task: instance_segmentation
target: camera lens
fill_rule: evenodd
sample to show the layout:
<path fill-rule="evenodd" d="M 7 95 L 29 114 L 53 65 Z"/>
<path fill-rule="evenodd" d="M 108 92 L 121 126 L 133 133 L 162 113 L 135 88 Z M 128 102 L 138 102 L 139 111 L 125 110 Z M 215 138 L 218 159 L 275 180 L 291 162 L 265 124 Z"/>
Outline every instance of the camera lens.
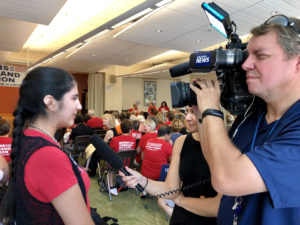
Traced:
<path fill-rule="evenodd" d="M 196 96 L 194 92 L 190 88 L 189 83 L 181 82 L 171 82 L 170 86 L 171 90 L 172 106 L 174 108 L 180 107 L 184 107 L 187 105 L 191 106 L 192 105 L 196 105 L 197 103 Z"/>

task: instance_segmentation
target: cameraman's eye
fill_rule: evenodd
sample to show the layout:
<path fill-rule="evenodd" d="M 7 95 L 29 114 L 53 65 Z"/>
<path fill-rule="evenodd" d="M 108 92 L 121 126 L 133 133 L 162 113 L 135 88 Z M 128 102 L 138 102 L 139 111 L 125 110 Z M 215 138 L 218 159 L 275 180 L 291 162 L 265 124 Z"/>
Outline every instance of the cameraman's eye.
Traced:
<path fill-rule="evenodd" d="M 256 56 L 258 58 L 256 59 L 262 60 L 267 58 L 268 56 L 264 54 L 260 54 Z"/>

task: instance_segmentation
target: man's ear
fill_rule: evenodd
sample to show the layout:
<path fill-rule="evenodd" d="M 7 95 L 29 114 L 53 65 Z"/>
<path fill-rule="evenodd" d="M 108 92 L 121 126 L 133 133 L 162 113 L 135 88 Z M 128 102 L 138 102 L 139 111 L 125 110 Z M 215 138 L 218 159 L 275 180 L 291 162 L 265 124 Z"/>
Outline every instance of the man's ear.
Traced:
<path fill-rule="evenodd" d="M 56 109 L 57 102 L 52 95 L 46 95 L 43 100 L 45 105 L 48 110 L 53 111 Z"/>
<path fill-rule="evenodd" d="M 297 55 L 296 69 L 296 72 L 299 73 L 300 73 L 300 55 Z"/>

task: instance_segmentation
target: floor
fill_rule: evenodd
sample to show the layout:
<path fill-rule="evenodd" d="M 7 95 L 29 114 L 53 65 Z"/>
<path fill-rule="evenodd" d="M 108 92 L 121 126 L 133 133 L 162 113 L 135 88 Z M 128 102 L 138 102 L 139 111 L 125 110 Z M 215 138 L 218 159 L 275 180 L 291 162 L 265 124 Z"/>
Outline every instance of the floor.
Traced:
<path fill-rule="evenodd" d="M 89 192 L 90 206 L 94 208 L 97 208 L 97 212 L 102 216 L 100 217 L 108 216 L 117 218 L 120 225 L 165 225 L 169 224 L 167 217 L 163 210 L 159 207 L 157 203 L 157 199 L 142 199 L 136 195 L 136 192 L 133 188 L 123 192 L 120 192 L 118 196 L 112 196 L 112 201 L 109 200 L 108 193 L 99 191 L 99 186 L 97 182 L 97 177 L 91 177 L 91 187 Z"/>

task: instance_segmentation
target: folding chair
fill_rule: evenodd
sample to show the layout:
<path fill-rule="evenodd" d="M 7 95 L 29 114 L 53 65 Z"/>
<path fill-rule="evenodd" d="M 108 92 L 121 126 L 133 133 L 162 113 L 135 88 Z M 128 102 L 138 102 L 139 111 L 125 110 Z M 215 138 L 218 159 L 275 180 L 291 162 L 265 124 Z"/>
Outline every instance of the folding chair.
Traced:
<path fill-rule="evenodd" d="M 158 179 L 158 181 L 165 181 L 168 171 L 169 167 L 169 164 L 163 164 L 161 167 L 160 175 Z M 146 196 L 145 199 L 149 199 L 148 200 L 144 206 L 145 210 L 146 209 L 148 208 L 148 204 L 149 200 L 153 200 L 155 198 L 150 198 Z"/>
<path fill-rule="evenodd" d="M 158 180 L 161 181 L 165 181 L 169 168 L 169 164 L 163 164 L 161 168 L 160 176 Z M 174 208 L 174 202 L 170 200 L 167 200 L 169 206 Z M 169 221 L 170 217 L 166 214 L 166 220 Z"/>
<path fill-rule="evenodd" d="M 79 157 L 80 156 L 84 157 L 82 156 L 85 154 L 85 150 L 86 148 L 90 143 L 90 135 L 83 135 L 75 137 L 73 144 L 74 142 L 74 149 L 71 153 L 73 157 L 77 162 Z"/>
<path fill-rule="evenodd" d="M 161 168 L 160 176 L 158 180 L 159 181 L 165 181 L 168 171 L 169 167 L 169 164 L 163 164 Z"/>
<path fill-rule="evenodd" d="M 135 157 L 136 153 L 136 150 L 123 150 L 125 151 L 121 151 L 117 152 L 117 153 L 121 159 L 124 164 L 124 167 L 127 166 L 130 168 L 132 167 Z M 106 164 L 106 169 L 101 177 L 99 173 L 100 179 L 102 176 L 101 183 L 101 184 L 105 184 L 105 178 L 106 176 L 107 183 L 107 187 L 109 195 L 109 200 L 112 200 L 111 195 L 111 193 L 109 177 L 110 174 L 116 174 L 119 172 L 113 168 L 107 163 Z"/>
<path fill-rule="evenodd" d="M 106 133 L 106 130 L 99 128 L 95 129 L 93 131 L 94 134 L 101 135 Z"/>

